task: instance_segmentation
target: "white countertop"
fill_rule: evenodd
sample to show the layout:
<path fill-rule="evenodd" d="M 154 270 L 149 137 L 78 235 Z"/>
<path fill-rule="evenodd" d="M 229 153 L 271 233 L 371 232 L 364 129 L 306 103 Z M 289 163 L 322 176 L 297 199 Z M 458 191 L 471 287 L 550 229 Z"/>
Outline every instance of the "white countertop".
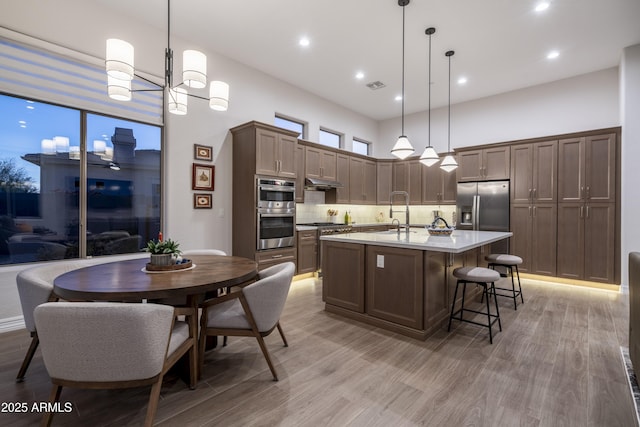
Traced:
<path fill-rule="evenodd" d="M 320 240 L 359 244 L 364 244 L 430 251 L 453 253 L 461 253 L 474 248 L 510 237 L 514 233 L 508 232 L 456 230 L 449 236 L 431 236 L 425 228 L 411 228 L 409 233 L 401 229 L 399 236 L 396 230 L 377 232 L 335 234 L 320 237 Z"/>

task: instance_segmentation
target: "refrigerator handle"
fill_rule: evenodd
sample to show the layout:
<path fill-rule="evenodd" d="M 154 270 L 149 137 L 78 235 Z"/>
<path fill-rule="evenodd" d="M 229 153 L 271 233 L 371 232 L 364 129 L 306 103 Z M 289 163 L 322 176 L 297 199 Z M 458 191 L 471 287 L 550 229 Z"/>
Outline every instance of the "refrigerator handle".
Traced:
<path fill-rule="evenodd" d="M 474 230 L 478 230 L 479 228 L 479 206 L 480 196 L 476 195 L 473 196 L 472 218 L 472 229 Z"/>

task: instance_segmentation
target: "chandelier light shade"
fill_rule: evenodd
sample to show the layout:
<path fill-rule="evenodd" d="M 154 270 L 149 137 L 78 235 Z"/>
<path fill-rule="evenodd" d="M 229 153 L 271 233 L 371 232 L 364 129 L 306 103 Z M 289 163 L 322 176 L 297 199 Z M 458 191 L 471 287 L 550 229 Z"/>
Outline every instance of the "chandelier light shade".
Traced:
<path fill-rule="evenodd" d="M 401 101 L 402 105 L 401 119 L 401 123 L 402 130 L 401 134 L 391 151 L 391 154 L 401 159 L 404 159 L 414 153 L 414 149 L 404 132 L 404 106 L 405 98 L 404 94 L 405 78 L 405 69 L 404 71 L 405 63 L 405 6 L 410 3 L 410 0 L 398 0 L 398 5 L 402 7 L 402 97 Z"/>
<path fill-rule="evenodd" d="M 204 54 L 195 50 L 185 50 L 183 53 L 183 81 L 186 86 L 193 88 L 204 88 L 207 84 L 207 60 Z"/>
<path fill-rule="evenodd" d="M 180 115 L 187 115 L 187 107 L 188 95 L 186 90 L 182 88 L 168 88 L 168 111 L 173 114 Z"/>
<path fill-rule="evenodd" d="M 420 162 L 428 167 L 432 166 L 440 160 L 439 156 L 435 149 L 431 146 L 430 139 L 430 125 L 431 95 L 430 97 L 431 89 L 431 36 L 435 33 L 436 29 L 431 26 L 424 31 L 428 36 L 429 41 L 428 58 L 428 79 L 427 83 L 428 93 L 428 131 L 427 146 L 420 157 Z"/>
<path fill-rule="evenodd" d="M 112 77 L 121 80 L 132 80 L 134 76 L 134 47 L 128 42 L 118 39 L 108 39 L 106 42 L 106 62 L 105 60 L 107 74 Z"/>
<path fill-rule="evenodd" d="M 108 75 L 107 78 L 108 89 L 108 93 L 109 97 L 115 100 L 122 101 L 130 101 L 132 97 L 131 92 L 131 80 L 122 80 Z"/>
<path fill-rule="evenodd" d="M 196 89 L 202 89 L 207 87 L 207 59 L 205 54 L 195 50 L 185 50 L 182 57 L 183 63 L 182 80 L 179 84 L 173 85 L 173 52 L 170 46 L 170 0 L 167 0 L 167 46 L 165 54 L 164 84 L 159 84 L 136 74 L 134 66 L 134 49 L 132 45 L 125 41 L 118 39 L 108 39 L 106 43 L 106 56 L 105 65 L 107 73 L 107 92 L 110 98 L 120 101 L 128 101 L 132 99 L 132 92 L 141 91 L 155 91 L 166 90 L 164 98 L 167 104 L 167 111 L 173 114 L 182 115 L 187 114 L 187 100 L 189 96 L 209 101 L 210 108 L 217 111 L 227 111 L 229 103 L 229 85 L 223 82 L 217 81 L 211 82 L 210 89 L 210 98 L 189 93 L 184 87 Z M 131 82 L 135 76 L 157 87 L 157 89 L 132 89 Z M 399 0 L 408 3 L 409 0 Z"/>
<path fill-rule="evenodd" d="M 450 137 L 451 131 L 451 58 L 455 52 L 451 50 L 446 52 L 445 54 L 448 58 L 449 64 L 448 103 L 448 152 L 450 153 L 451 151 Z M 456 169 L 458 165 L 454 157 L 450 154 L 448 154 L 442 162 L 440 167 L 447 172 L 450 172 Z"/>
<path fill-rule="evenodd" d="M 210 86 L 209 105 L 211 109 L 218 111 L 225 111 L 228 109 L 229 99 L 229 86 L 227 83 L 220 81 L 211 81 Z"/>

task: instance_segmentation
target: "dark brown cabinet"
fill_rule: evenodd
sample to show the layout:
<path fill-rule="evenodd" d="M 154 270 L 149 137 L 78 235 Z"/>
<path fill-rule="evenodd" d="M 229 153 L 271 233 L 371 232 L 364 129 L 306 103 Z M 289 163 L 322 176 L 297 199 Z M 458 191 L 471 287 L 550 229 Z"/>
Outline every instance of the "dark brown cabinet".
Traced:
<path fill-rule="evenodd" d="M 336 158 L 337 170 L 336 174 L 337 180 L 343 186 L 336 189 L 336 203 L 341 203 L 343 204 L 350 203 L 350 156 L 346 154 L 337 154 Z"/>
<path fill-rule="evenodd" d="M 526 204 L 542 202 L 547 203 L 557 201 L 557 186 L 558 144 L 557 140 L 527 144 L 519 144 L 511 147 L 511 171 L 510 175 L 511 183 L 511 203 L 522 203 Z"/>
<path fill-rule="evenodd" d="M 424 287 L 423 262 L 424 251 L 378 246 L 366 246 L 366 314 L 401 325 L 417 329 L 423 329 L 423 291 Z"/>
<path fill-rule="evenodd" d="M 376 204 L 376 162 L 353 156 L 349 158 L 349 193 L 351 203 L 366 204 Z"/>
<path fill-rule="evenodd" d="M 557 242 L 560 237 L 557 233 L 557 203 L 537 203 L 535 204 L 513 204 L 511 208 L 511 229 L 513 233 L 510 249 L 512 254 L 519 256 L 523 259 L 523 264 L 519 266 L 519 271 L 535 274 L 556 276 L 556 264 Z"/>
<path fill-rule="evenodd" d="M 358 313 L 365 313 L 365 245 L 326 241 L 321 241 L 323 280 L 323 301 L 328 304 Z M 327 268 L 328 264 L 332 267 Z"/>
<path fill-rule="evenodd" d="M 377 200 L 377 204 L 388 204 L 389 202 L 390 195 L 392 191 L 393 179 L 393 161 L 377 161 L 377 194 L 376 198 Z"/>
<path fill-rule="evenodd" d="M 295 197 L 296 203 L 300 203 L 304 202 L 305 173 L 304 169 L 305 165 L 305 158 L 304 154 L 305 150 L 305 147 L 301 145 L 297 145 L 295 153 L 296 175 L 296 188 L 295 186 L 296 195 Z"/>
<path fill-rule="evenodd" d="M 337 156 L 336 152 L 313 147 L 307 146 L 305 152 L 305 171 L 306 177 L 323 179 L 337 181 Z"/>
<path fill-rule="evenodd" d="M 423 167 L 422 172 L 422 204 L 456 204 L 457 187 L 456 172 L 447 172 L 443 170 L 437 164 L 430 167 Z"/>
<path fill-rule="evenodd" d="M 256 155 L 255 159 L 256 169 L 256 173 L 262 175 L 276 176 L 288 178 L 296 178 L 296 159 L 295 161 L 297 142 L 297 137 L 266 129 L 260 128 L 256 128 Z"/>
<path fill-rule="evenodd" d="M 318 249 L 317 230 L 305 230 L 297 232 L 297 274 L 300 274 L 314 272 L 318 269 Z"/>
<path fill-rule="evenodd" d="M 477 150 L 463 151 L 458 152 L 456 156 L 459 165 L 457 169 L 457 181 L 463 181 L 494 180 L 503 179 L 508 179 L 510 171 L 510 153 L 509 146 L 500 146 L 481 149 Z"/>
<path fill-rule="evenodd" d="M 393 191 L 406 191 L 409 195 L 409 204 L 418 205 L 422 203 L 422 169 L 424 166 L 417 160 L 405 160 L 407 161 L 395 162 L 393 164 Z"/>

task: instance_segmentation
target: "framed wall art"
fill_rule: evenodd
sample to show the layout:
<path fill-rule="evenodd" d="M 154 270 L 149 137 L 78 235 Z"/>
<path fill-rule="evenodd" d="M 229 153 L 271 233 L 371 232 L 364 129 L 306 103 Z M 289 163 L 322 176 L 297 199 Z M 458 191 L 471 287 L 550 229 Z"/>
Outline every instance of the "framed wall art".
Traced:
<path fill-rule="evenodd" d="M 212 209 L 212 196 L 211 194 L 203 193 L 195 193 L 194 196 L 194 209 Z"/>
<path fill-rule="evenodd" d="M 214 147 L 204 145 L 194 144 L 194 159 L 197 160 L 211 161 L 213 160 L 212 155 L 212 148 Z"/>
<path fill-rule="evenodd" d="M 198 164 L 194 163 L 192 169 L 192 190 L 209 191 L 214 191 L 214 170 L 215 170 L 213 165 L 208 165 Z"/>

